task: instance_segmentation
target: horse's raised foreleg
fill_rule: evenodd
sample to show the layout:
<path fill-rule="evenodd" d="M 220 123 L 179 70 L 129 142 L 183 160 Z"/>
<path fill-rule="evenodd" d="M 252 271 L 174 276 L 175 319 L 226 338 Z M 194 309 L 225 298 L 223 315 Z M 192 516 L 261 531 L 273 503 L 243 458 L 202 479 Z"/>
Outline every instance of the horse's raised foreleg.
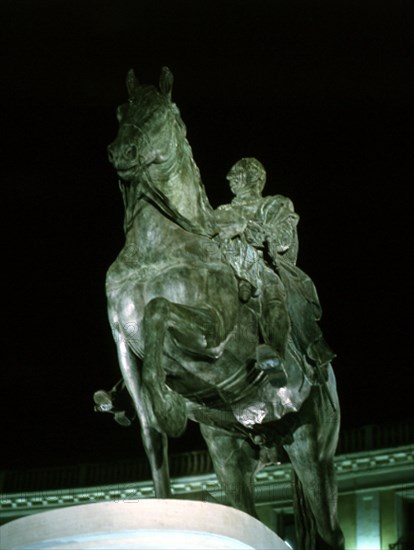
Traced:
<path fill-rule="evenodd" d="M 201 432 L 208 446 L 210 456 L 213 462 L 215 472 L 223 490 L 229 500 L 231 505 L 257 518 L 254 502 L 254 483 L 255 475 L 258 469 L 259 463 L 258 451 L 251 442 L 243 437 L 237 436 L 218 428 L 200 424 Z"/>
<path fill-rule="evenodd" d="M 321 387 L 314 387 L 310 396 L 300 412 L 301 424 L 294 432 L 292 441 L 283 445 L 292 463 L 294 470 L 295 515 L 298 527 L 299 543 L 300 550 L 313 550 L 318 547 L 315 536 L 313 525 L 323 541 L 332 549 L 339 550 L 344 549 L 344 538 L 337 519 L 337 488 L 334 461 L 334 456 L 337 444 L 339 428 L 339 406 L 332 372 L 331 370 L 329 385 L 336 408 L 335 412 Z"/>
<path fill-rule="evenodd" d="M 155 489 L 155 494 L 157 498 L 169 498 L 171 494 L 168 461 L 168 440 L 166 434 L 161 431 L 158 425 L 149 400 L 145 394 L 141 378 L 141 373 L 138 366 L 136 357 L 130 349 L 126 340 L 119 332 L 114 334 L 116 340 L 119 364 L 126 387 L 131 397 L 141 428 L 141 435 L 145 451 L 149 461 Z"/>
<path fill-rule="evenodd" d="M 224 339 L 222 326 L 218 314 L 210 308 L 197 308 L 174 303 L 160 297 L 152 300 L 146 305 L 144 313 L 144 334 L 145 352 L 143 366 L 143 380 L 159 424 L 168 435 L 178 437 L 185 429 L 187 420 L 185 402 L 183 398 L 166 386 L 166 374 L 163 367 L 163 357 L 165 340 L 168 330 L 180 346 L 196 354 L 214 356 L 215 353 L 219 353 L 219 348 Z"/>

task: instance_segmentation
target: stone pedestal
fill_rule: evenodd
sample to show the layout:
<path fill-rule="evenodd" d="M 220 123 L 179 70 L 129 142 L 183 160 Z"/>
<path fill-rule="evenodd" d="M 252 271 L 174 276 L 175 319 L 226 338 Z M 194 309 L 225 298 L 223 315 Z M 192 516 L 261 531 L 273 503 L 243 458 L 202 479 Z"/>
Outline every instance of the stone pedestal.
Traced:
<path fill-rule="evenodd" d="M 134 502 L 107 502 L 77 506 L 36 514 L 10 522 L 0 528 L 1 550 L 86 550 L 90 549 L 125 550 L 131 549 L 164 550 L 224 549 L 245 550 L 251 549 L 276 550 L 285 550 L 289 548 L 279 537 L 259 521 L 242 512 L 223 505 L 197 501 L 148 499 Z"/>

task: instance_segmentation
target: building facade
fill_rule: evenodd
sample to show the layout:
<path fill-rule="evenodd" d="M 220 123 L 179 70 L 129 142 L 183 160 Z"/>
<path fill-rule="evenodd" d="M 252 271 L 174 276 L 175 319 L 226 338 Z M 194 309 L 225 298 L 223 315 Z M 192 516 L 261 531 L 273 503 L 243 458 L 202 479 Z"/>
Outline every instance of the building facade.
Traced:
<path fill-rule="evenodd" d="M 339 497 L 338 502 L 339 519 L 346 539 L 346 549 L 387 550 L 391 549 L 406 550 L 414 546 L 414 421 L 398 425 L 369 426 L 342 433 L 336 461 Z M 73 505 L 109 501 L 123 502 L 133 505 L 144 499 L 155 497 L 147 463 L 127 460 L 114 463 L 88 464 L 69 467 L 3 472 L 0 479 L 1 499 L 0 505 L 1 523 L 39 512 Z M 288 463 L 267 467 L 257 475 L 255 490 L 258 513 L 261 520 L 294 548 L 295 544 L 291 486 L 291 468 Z M 225 495 L 213 472 L 210 459 L 206 450 L 171 456 L 170 465 L 173 495 L 180 498 L 226 503 Z M 227 486 L 226 490 L 239 490 Z"/>

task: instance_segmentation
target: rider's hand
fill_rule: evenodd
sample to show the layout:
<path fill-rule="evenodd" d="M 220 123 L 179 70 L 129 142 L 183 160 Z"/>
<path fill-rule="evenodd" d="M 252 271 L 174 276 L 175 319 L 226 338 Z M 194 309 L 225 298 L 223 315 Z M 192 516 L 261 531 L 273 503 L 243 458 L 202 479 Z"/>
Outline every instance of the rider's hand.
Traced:
<path fill-rule="evenodd" d="M 219 230 L 219 237 L 223 240 L 230 239 L 240 235 L 245 231 L 246 227 L 246 223 L 243 219 L 243 221 L 220 225 Z"/>
<path fill-rule="evenodd" d="M 246 239 L 248 243 L 256 247 L 263 247 L 263 244 L 266 238 L 266 234 L 264 228 L 259 224 L 253 221 L 249 221 L 246 228 L 245 233 Z"/>

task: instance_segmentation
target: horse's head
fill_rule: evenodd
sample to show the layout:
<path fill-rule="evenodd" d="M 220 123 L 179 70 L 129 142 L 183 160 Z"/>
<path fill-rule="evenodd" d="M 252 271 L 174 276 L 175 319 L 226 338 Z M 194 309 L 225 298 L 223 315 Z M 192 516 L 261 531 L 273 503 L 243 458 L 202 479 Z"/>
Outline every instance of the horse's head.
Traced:
<path fill-rule="evenodd" d="M 109 157 L 122 181 L 132 184 L 132 190 L 138 187 L 140 191 L 150 195 L 153 204 L 157 204 L 158 209 L 185 229 L 202 234 L 215 234 L 213 214 L 198 169 L 193 158 L 191 148 L 186 139 L 186 129 L 177 107 L 171 100 L 173 77 L 168 68 L 163 68 L 160 75 L 159 88 L 139 84 L 132 70 L 128 72 L 127 83 L 130 101 L 118 108 L 117 115 L 119 123 L 119 130 L 116 139 L 108 148 Z M 121 186 L 123 194 L 126 186 Z"/>
<path fill-rule="evenodd" d="M 109 158 L 121 178 L 126 181 L 135 181 L 151 164 L 159 164 L 167 161 L 176 147 L 179 132 L 184 139 L 185 135 L 185 127 L 182 121 L 177 107 L 171 100 L 173 77 L 169 69 L 164 67 L 162 70 L 158 90 L 155 86 L 140 85 L 134 74 L 133 69 L 129 71 L 127 78 L 127 87 L 129 95 L 129 102 L 117 108 L 117 116 L 119 123 L 119 130 L 115 141 L 108 148 Z"/>

